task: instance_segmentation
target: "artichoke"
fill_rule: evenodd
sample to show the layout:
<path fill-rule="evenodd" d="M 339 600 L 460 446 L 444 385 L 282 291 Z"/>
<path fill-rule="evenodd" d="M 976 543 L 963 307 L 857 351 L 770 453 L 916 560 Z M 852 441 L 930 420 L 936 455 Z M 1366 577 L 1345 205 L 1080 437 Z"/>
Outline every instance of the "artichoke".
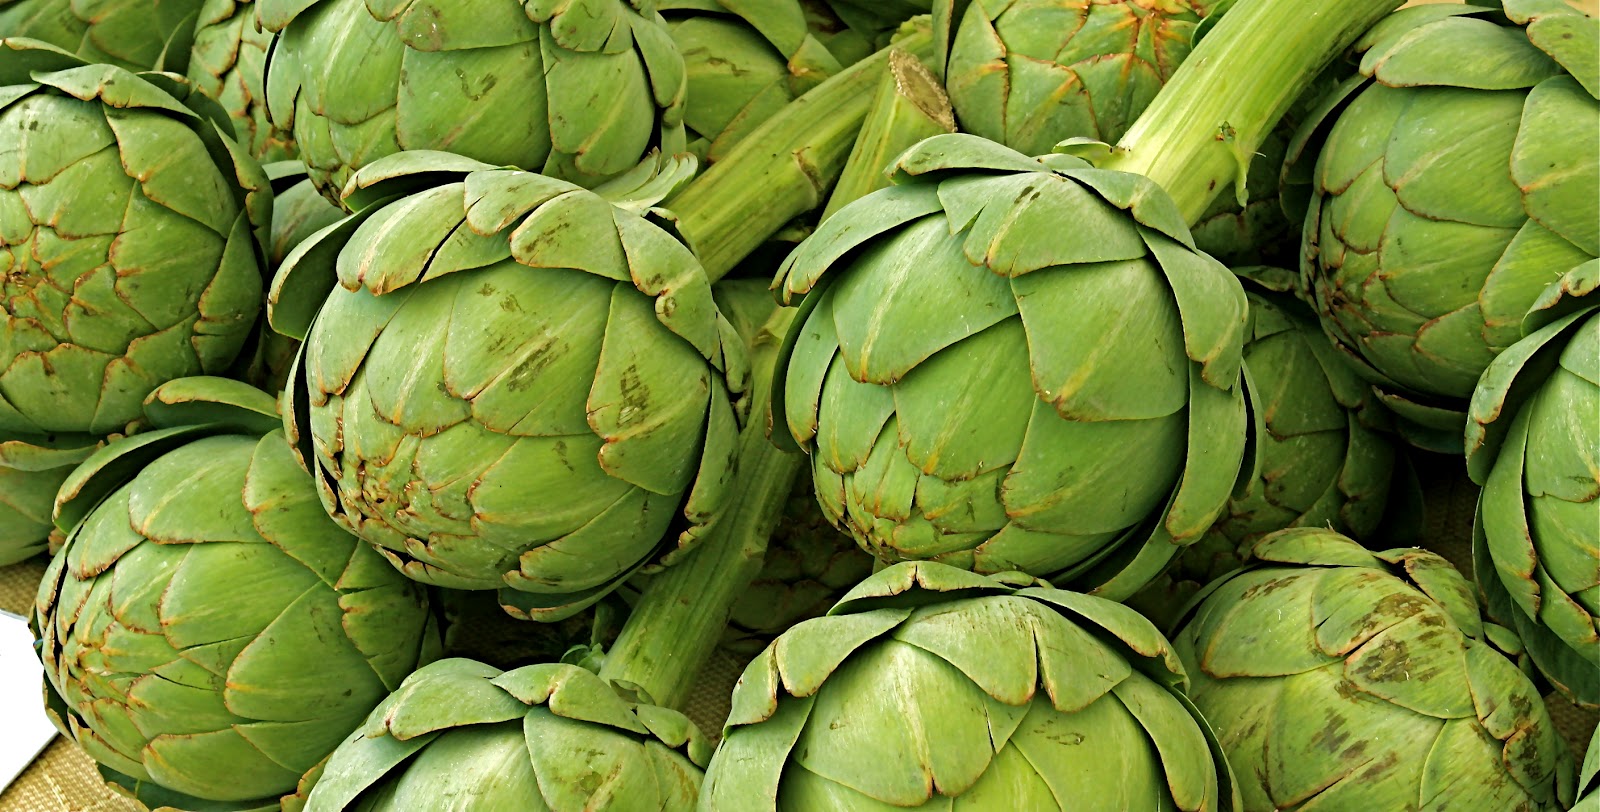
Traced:
<path fill-rule="evenodd" d="M 206 0 L 143 0 L 134 3 L 123 0 L 0 0 L 0 38 L 23 37 L 40 40 L 77 55 L 87 62 L 111 64 L 134 71 L 154 69 L 183 72 L 199 13 Z"/>
<path fill-rule="evenodd" d="M 291 133 L 274 126 L 268 118 L 264 86 L 266 57 L 274 37 L 260 26 L 253 0 L 207 0 L 200 11 L 187 76 L 201 91 L 225 107 L 232 121 L 236 137 L 251 154 L 263 162 L 285 160 L 295 156 Z"/>
<path fill-rule="evenodd" d="M 687 93 L 683 115 L 692 150 L 711 163 L 724 157 L 735 144 L 797 97 L 872 51 L 871 43 L 861 34 L 845 26 L 821 4 L 802 0 L 666 0 L 657 5 L 685 62 Z"/>
<path fill-rule="evenodd" d="M 1003 0 L 954 2 L 939 3 L 937 23 L 948 43 L 945 82 L 961 128 L 1030 155 L 1046 154 L 1059 142 L 1076 136 L 1114 143 L 1142 112 L 1189 53 L 1195 27 L 1216 0 Z"/>
<path fill-rule="evenodd" d="M 1591 261 L 1546 293 L 1529 322 L 1550 321 L 1504 351 L 1489 366 L 1472 398 L 1466 441 L 1468 472 L 1481 487 L 1474 530 L 1474 562 L 1490 615 L 1515 629 L 1524 640 L 1531 659 L 1555 686 L 1583 705 L 1600 705 L 1600 531 L 1600 384 L 1600 295 L 1581 299 L 1570 294 L 1592 293 L 1600 280 L 1600 262 Z"/>
<path fill-rule="evenodd" d="M 275 329 L 304 341 L 285 422 L 305 465 L 317 474 L 325 507 L 340 524 L 372 544 L 411 578 L 451 589 L 500 589 L 502 603 L 529 616 L 556 620 L 591 604 L 656 557 L 671 530 L 685 548 L 697 539 L 726 492 L 737 431 L 728 386 L 738 393 L 749 372 L 741 347 L 714 304 L 708 280 L 688 249 L 659 227 L 574 184 L 525 171 L 497 168 L 442 153 L 409 152 L 378 161 L 354 175 L 351 187 L 358 212 L 296 247 L 276 278 L 270 308 Z M 648 182 L 671 184 L 672 174 Z"/>
<path fill-rule="evenodd" d="M 632 169 L 653 146 L 671 154 L 683 150 L 684 65 L 663 19 L 646 0 L 473 0 L 466 2 L 369 3 L 364 0 L 261 0 L 257 4 L 263 26 L 280 34 L 267 63 L 268 106 L 273 124 L 290 131 L 317 187 L 334 201 L 354 170 L 401 150 L 443 150 L 496 165 L 515 166 L 589 186 Z"/>
<path fill-rule="evenodd" d="M 1482 623 L 1469 583 L 1440 556 L 1415 548 L 1373 552 L 1325 528 L 1295 528 L 1265 538 L 1252 549 L 1259 565 L 1212 586 L 1172 643 L 1194 683 L 1189 695 L 1204 716 L 1217 724 L 1216 733 L 1238 777 L 1245 810 L 1336 809 L 1344 810 L 1549 809 L 1571 801 L 1569 758 L 1533 682 L 1496 646 L 1514 649 L 1515 638 L 1504 629 Z"/>
<path fill-rule="evenodd" d="M 1326 331 L 1377 386 L 1414 443 L 1442 453 L 1460 453 L 1462 411 L 1479 377 L 1494 356 L 1521 338 L 1521 318 L 1548 283 L 1600 253 L 1600 156 L 1572 145 L 1600 143 L 1600 79 L 1594 55 L 1600 47 L 1600 20 L 1560 0 L 1505 0 L 1506 19 L 1482 8 L 1445 3 L 1404 9 L 1372 29 L 1362 40 L 1361 76 L 1328 102 L 1331 126 L 1310 119 L 1304 139 L 1327 133 L 1315 163 L 1304 231 L 1304 280 Z"/>
<path fill-rule="evenodd" d="M 1232 777 L 1210 732 L 1183 695 L 1187 680 L 1167 641 L 1133 610 L 1100 598 L 1028 584 L 1028 578 L 982 576 L 924 561 L 888 567 L 851 591 L 826 616 L 795 625 L 748 666 L 736 688 L 723 740 L 707 770 L 701 810 L 792 810 L 901 808 L 1227 810 L 1237 808 Z"/>
<path fill-rule="evenodd" d="M 1239 374 L 1247 314 L 1243 289 L 1229 270 L 1194 249 L 1181 217 L 1153 181 L 1132 174 L 1096 169 L 1066 154 L 1034 159 L 968 134 L 927 138 L 896 164 L 897 184 L 845 206 L 789 257 L 777 281 L 786 302 L 804 301 L 780 361 L 774 421 L 809 453 L 817 497 L 829 519 L 883 561 L 934 560 L 985 573 L 1020 570 L 1125 598 L 1157 574 L 1182 546 L 1200 537 L 1222 511 L 1243 462 L 1247 417 Z M 1068 231 L 1051 226 L 1065 218 L 1078 224 Z"/>
<path fill-rule="evenodd" d="M 260 167 L 222 132 L 227 119 L 207 100 L 166 74 L 135 74 L 107 65 L 88 65 L 61 50 L 26 39 L 0 42 L 0 84 L 10 88 L 0 104 L 0 140 L 9 145 L 0 164 L 0 310 L 5 322 L 0 343 L 0 432 L 109 434 L 138 418 L 142 401 L 157 385 L 179 377 L 223 372 L 238 354 L 261 307 L 263 289 L 260 247 L 272 199 Z"/>
<path fill-rule="evenodd" d="M 145 410 L 154 430 L 108 444 L 76 470 L 62 487 L 57 518 L 69 536 L 41 582 L 34 617 L 47 679 L 46 700 L 57 726 L 101 764 L 104 775 L 149 806 L 216 809 L 261 808 L 286 792 L 417 666 L 435 657 L 439 641 L 424 589 L 399 576 L 371 550 L 325 517 L 308 474 L 297 465 L 280 431 L 272 397 L 239 383 L 213 377 L 173 381 L 153 392 Z"/>
<path fill-rule="evenodd" d="M 285 800 L 286 810 L 380 812 L 437 809 L 495 809 L 552 812 L 622 810 L 685 812 L 694 808 L 710 748 L 694 725 L 681 713 L 644 704 L 632 704 L 594 674 L 572 665 L 549 663 L 505 671 L 467 659 L 444 659 L 422 668 L 406 679 L 302 786 L 299 797 Z"/>
<path fill-rule="evenodd" d="M 1575 808 L 1582 810 L 1594 809 L 1596 804 L 1600 804 L 1600 729 L 1597 729 L 1590 742 L 1581 768 L 1579 786 L 1580 797 Z"/>
<path fill-rule="evenodd" d="M 55 533 L 52 516 L 57 491 L 75 467 L 88 458 L 98 445 L 95 438 L 83 435 L 0 435 L 0 566 L 14 564 L 47 550 Z"/>

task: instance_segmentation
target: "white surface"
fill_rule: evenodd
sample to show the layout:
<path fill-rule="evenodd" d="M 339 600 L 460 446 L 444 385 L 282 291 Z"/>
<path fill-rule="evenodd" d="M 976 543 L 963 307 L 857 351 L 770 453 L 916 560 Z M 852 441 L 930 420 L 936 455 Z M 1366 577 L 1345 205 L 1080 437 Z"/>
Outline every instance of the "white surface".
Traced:
<path fill-rule="evenodd" d="M 0 610 L 0 791 L 4 790 L 34 759 L 57 733 L 44 712 L 42 690 L 43 668 L 33 650 L 33 637 L 24 618 Z"/>

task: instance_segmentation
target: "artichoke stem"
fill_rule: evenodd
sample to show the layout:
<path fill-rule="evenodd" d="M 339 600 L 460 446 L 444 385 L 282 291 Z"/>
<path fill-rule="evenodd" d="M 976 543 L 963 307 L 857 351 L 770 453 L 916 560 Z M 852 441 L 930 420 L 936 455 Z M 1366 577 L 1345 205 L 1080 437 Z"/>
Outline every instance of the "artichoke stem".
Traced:
<path fill-rule="evenodd" d="M 843 205 L 889 185 L 887 170 L 906 149 L 927 138 L 957 131 L 951 102 L 935 75 L 915 56 L 897 47 L 890 49 L 888 74 L 882 77 L 861 131 L 822 217 L 827 218 Z"/>
<path fill-rule="evenodd" d="M 1210 29 L 1100 167 L 1145 175 L 1164 188 L 1192 226 L 1219 194 L 1233 183 L 1243 205 L 1247 166 L 1267 135 L 1316 76 L 1377 21 L 1401 5 L 1401 0 L 1240 0 Z"/>
<path fill-rule="evenodd" d="M 713 283 L 730 271 L 735 265 L 794 218 L 819 208 L 843 170 L 872 104 L 880 80 L 897 50 L 931 61 L 934 49 L 929 24 L 924 20 L 892 45 L 848 68 L 809 91 L 759 127 L 665 205 L 675 216 L 679 233 L 696 254 Z"/>
<path fill-rule="evenodd" d="M 761 418 L 771 401 L 774 361 L 795 310 L 779 307 L 752 340 L 752 417 L 741 432 L 737 461 L 737 483 L 721 517 L 687 559 L 652 578 L 598 672 L 606 680 L 635 687 L 655 705 L 682 710 L 696 676 L 718 645 L 737 600 L 761 570 L 768 542 L 803 464 L 803 456 L 779 450 L 767 438 L 767 421 Z"/>

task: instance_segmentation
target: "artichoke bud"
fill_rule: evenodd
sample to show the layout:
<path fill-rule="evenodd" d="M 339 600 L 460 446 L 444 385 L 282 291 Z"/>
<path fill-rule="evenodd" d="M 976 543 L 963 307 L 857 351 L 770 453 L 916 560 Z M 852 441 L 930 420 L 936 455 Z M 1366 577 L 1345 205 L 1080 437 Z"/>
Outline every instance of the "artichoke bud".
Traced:
<path fill-rule="evenodd" d="M 407 576 L 441 587 L 499 591 L 502 604 L 517 615 L 555 621 L 592 604 L 640 569 L 673 560 L 718 512 L 731 479 L 737 432 L 732 399 L 743 392 L 750 372 L 741 342 L 716 305 L 705 273 L 688 249 L 658 226 L 575 184 L 522 170 L 492 167 L 459 156 L 413 151 L 387 157 L 356 173 L 346 196 L 359 210 L 295 248 L 277 276 L 268 302 L 275 329 L 305 339 L 290 384 L 286 426 L 304 464 L 316 474 L 325 507 L 337 522 L 372 544 Z"/>
<path fill-rule="evenodd" d="M 1326 528 L 1295 528 L 1268 536 L 1254 546 L 1252 567 L 1211 585 L 1172 641 L 1191 679 L 1190 699 L 1211 721 L 1238 779 L 1245 810 L 1276 810 L 1309 805 L 1332 809 L 1543 809 L 1566 808 L 1571 801 L 1571 759 L 1534 684 L 1494 643 L 1505 638 L 1482 622 L 1471 583 L 1438 555 L 1416 548 L 1374 552 Z"/>
<path fill-rule="evenodd" d="M 201 377 L 175 380 L 155 389 L 146 405 L 147 431 L 108 443 L 72 472 L 61 488 L 56 516 L 67 538 L 42 580 L 33 617 L 46 677 L 46 704 L 58 728 L 94 758 L 109 781 L 151 808 L 256 809 L 293 790 L 304 772 L 326 757 L 359 721 L 410 673 L 438 656 L 439 637 L 424 588 L 401 577 L 368 547 L 325 516 L 310 478 L 295 462 L 281 431 L 273 397 L 234 380 Z"/>
<path fill-rule="evenodd" d="M 1578 4 L 1505 0 L 1504 14 L 1470 5 L 1438 4 L 1404 9 L 1379 23 L 1361 39 L 1361 78 L 1340 88 L 1304 126 L 1297 140 L 1311 142 L 1310 204 L 1303 231 L 1302 272 L 1326 330 L 1378 388 L 1411 443 L 1442 453 L 1459 454 L 1468 398 L 1491 360 L 1522 337 L 1521 320 L 1547 284 L 1600 254 L 1600 158 L 1572 145 L 1600 143 L 1600 79 L 1593 54 L 1600 49 L 1600 22 Z"/>
<path fill-rule="evenodd" d="M 591 187 L 632 168 L 653 148 L 672 155 L 687 149 L 683 120 L 686 89 L 684 62 L 655 3 L 642 0 L 594 0 L 577 4 L 547 0 L 491 0 L 469 3 L 426 0 L 389 8 L 357 0 L 263 0 L 257 3 L 263 26 L 278 34 L 266 65 L 267 106 L 271 124 L 290 133 L 319 190 L 336 203 L 351 174 L 378 159 L 407 149 L 448 151 L 497 166 L 518 167 Z"/>
<path fill-rule="evenodd" d="M 927 138 L 899 159 L 894 185 L 840 209 L 789 257 L 775 286 L 801 308 L 778 368 L 781 390 L 774 394 L 775 421 L 809 454 L 818 501 L 830 520 L 883 562 L 934 560 L 986 573 L 1016 569 L 1121 600 L 1136 592 L 1221 515 L 1243 464 L 1248 419 L 1239 371 L 1248 315 L 1243 288 L 1228 269 L 1196 250 L 1171 200 L 1145 177 L 1093 168 L 1079 158 L 1059 153 L 1035 159 L 968 134 Z"/>
<path fill-rule="evenodd" d="M 226 120 L 179 76 L 157 73 L 134 74 L 110 65 L 91 65 L 42 41 L 0 40 L 0 82 L 13 88 L 0 106 L 0 140 L 13 146 L 0 161 L 0 290 L 5 339 L 0 342 L 0 433 L 42 435 L 61 433 L 106 435 L 137 419 L 144 397 L 166 380 L 225 371 L 239 352 L 262 305 L 262 247 L 272 196 L 262 169 L 228 137 Z"/>
<path fill-rule="evenodd" d="M 472 660 L 451 658 L 428 665 L 407 678 L 284 804 L 285 812 L 316 811 L 410 812 L 425 809 L 623 810 L 642 809 L 683 812 L 694 810 L 710 746 L 690 720 L 676 711 L 635 702 L 588 670 L 564 663 L 535 664 L 506 672 Z"/>
<path fill-rule="evenodd" d="M 1524 641 L 1529 658 L 1555 687 L 1581 705 L 1600 706 L 1600 536 L 1594 530 L 1600 526 L 1600 427 L 1592 417 L 1600 412 L 1600 297 L 1592 294 L 1600 277 L 1600 262 L 1591 261 L 1551 286 L 1538 301 L 1529 320 L 1530 334 L 1504 351 L 1487 368 L 1471 401 L 1466 439 L 1468 472 L 1481 487 L 1473 536 L 1473 555 L 1489 614 L 1515 631 Z"/>
<path fill-rule="evenodd" d="M 989 809 L 1120 809 L 1235 810 L 1233 779 L 1209 729 L 1182 694 L 1188 681 L 1167 640 L 1134 610 L 1107 600 L 1052 588 L 1018 573 L 985 577 L 928 561 L 890 566 L 854 588 L 824 616 L 803 622 L 785 632 L 747 667 L 736 688 L 722 742 L 708 769 L 700 808 L 721 810 L 850 809 L 949 806 Z"/>
<path fill-rule="evenodd" d="M 247 151 L 263 162 L 284 160 L 294 157 L 295 151 L 291 132 L 274 126 L 268 117 L 265 90 L 265 65 L 274 35 L 260 26 L 253 0 L 205 0 L 196 23 L 187 76 L 202 92 L 222 105 L 230 118 L 236 138 Z"/>

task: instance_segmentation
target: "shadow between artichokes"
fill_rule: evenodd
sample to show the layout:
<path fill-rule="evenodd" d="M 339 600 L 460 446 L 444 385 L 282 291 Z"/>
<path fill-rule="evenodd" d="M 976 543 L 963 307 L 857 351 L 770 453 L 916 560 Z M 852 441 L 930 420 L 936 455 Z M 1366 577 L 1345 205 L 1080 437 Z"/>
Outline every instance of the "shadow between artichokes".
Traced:
<path fill-rule="evenodd" d="M 135 74 L 110 65 L 91 65 L 50 45 L 28 39 L 0 40 L 0 84 L 11 88 L 0 101 L 0 139 L 12 146 L 0 163 L 0 310 L 0 433 L 116 433 L 140 416 L 140 404 L 156 386 L 178 377 L 223 373 L 238 354 L 262 305 L 262 249 L 272 196 L 261 167 L 227 135 L 232 129 L 221 109 L 172 74 Z"/>
<path fill-rule="evenodd" d="M 424 588 L 401 577 L 367 546 L 327 519 L 306 472 L 297 465 L 281 432 L 273 398 L 244 384 L 219 378 L 188 378 L 164 384 L 145 404 L 150 430 L 109 444 L 78 468 L 62 487 L 56 519 L 69 536 L 42 580 L 33 617 L 46 676 L 46 705 L 59 729 L 95 759 L 110 782 L 149 807 L 216 810 L 270 809 L 407 675 L 438 655 L 438 634 Z"/>
<path fill-rule="evenodd" d="M 657 557 L 671 529 L 680 548 L 691 545 L 714 515 L 727 486 L 738 427 L 728 391 L 740 392 L 749 373 L 740 342 L 716 308 L 705 273 L 688 249 L 660 226 L 574 184 L 521 170 L 494 167 L 454 155 L 416 151 L 383 158 L 355 174 L 347 200 L 358 210 L 295 248 L 280 270 L 270 300 L 272 323 L 282 334 L 305 339 L 291 382 L 285 425 L 335 521 L 372 544 L 399 569 L 416 580 L 456 589 L 497 589 L 510 612 L 558 620 L 594 602 Z M 643 164 L 625 191 L 652 202 L 692 168 L 667 160 L 658 176 Z"/>
<path fill-rule="evenodd" d="M 1253 548 L 1254 566 L 1211 585 L 1172 642 L 1192 681 L 1189 697 L 1214 727 L 1237 777 L 1248 812 L 1305 809 L 1409 810 L 1565 809 L 1572 801 L 1572 762 L 1531 679 L 1505 654 L 1519 652 L 1519 641 L 1507 629 L 1482 622 L 1470 583 L 1441 557 L 1417 548 L 1372 552 L 1331 530 L 1299 527 L 1266 537 Z"/>
<path fill-rule="evenodd" d="M 1165 639 L 1133 610 L 1107 600 L 1042 586 L 1018 573 L 986 577 L 932 562 L 898 564 L 875 574 L 847 594 L 827 615 L 793 626 L 749 665 L 736 688 L 724 738 L 708 769 L 699 809 L 727 811 L 916 808 L 1232 810 L 1238 807 L 1232 777 L 1210 731 L 1183 695 L 1187 678 Z"/>

